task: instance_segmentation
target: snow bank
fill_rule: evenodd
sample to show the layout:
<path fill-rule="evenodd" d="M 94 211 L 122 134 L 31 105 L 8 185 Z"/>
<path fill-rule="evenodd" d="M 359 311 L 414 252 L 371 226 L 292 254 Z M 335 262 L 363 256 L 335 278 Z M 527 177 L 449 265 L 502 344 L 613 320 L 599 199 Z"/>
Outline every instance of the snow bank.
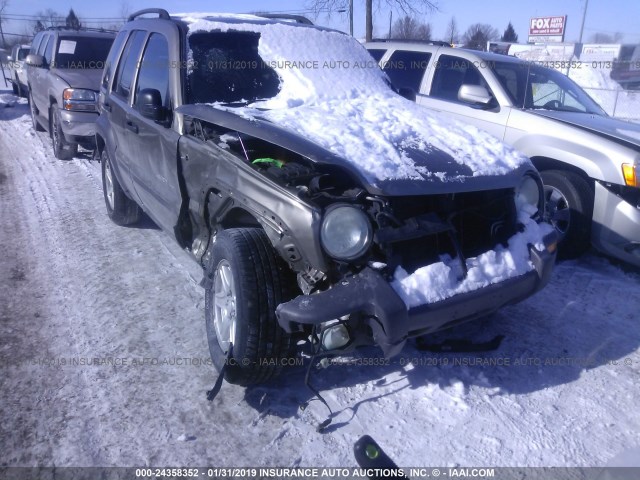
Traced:
<path fill-rule="evenodd" d="M 448 255 L 443 256 L 440 262 L 419 268 L 410 275 L 401 266 L 395 271 L 392 287 L 403 299 L 406 305 L 410 308 L 443 300 L 459 294 L 468 292 L 524 274 L 532 270 L 533 266 L 529 258 L 529 244 L 540 250 L 545 250 L 541 239 L 553 230 L 549 224 L 539 224 L 532 220 L 526 212 L 521 212 L 519 220 L 525 225 L 525 230 L 516 234 L 509 239 L 507 248 L 500 246 L 494 250 L 488 251 L 474 258 L 466 259 L 467 276 L 461 281 L 462 269 L 459 262 Z"/>
<path fill-rule="evenodd" d="M 252 16 L 233 16 L 233 24 L 222 20 L 229 18 L 205 14 L 178 14 L 189 26 L 189 34 L 205 31 L 248 31 L 260 33 L 259 52 L 261 59 L 274 68 L 281 80 L 280 91 L 274 98 L 263 100 L 244 108 L 230 108 L 236 113 L 252 118 L 266 119 L 300 134 L 357 166 L 371 183 L 391 179 L 432 179 L 436 177 L 443 181 L 458 181 L 462 179 L 447 172 L 430 171 L 427 167 L 416 164 L 408 152 L 414 149 L 425 151 L 436 149 L 449 154 L 455 162 L 468 166 L 473 176 L 501 175 L 528 161 L 524 156 L 479 129 L 432 115 L 427 110 L 395 94 L 390 88 L 386 77 L 366 50 L 353 38 L 339 32 L 312 27 L 271 22 Z"/>

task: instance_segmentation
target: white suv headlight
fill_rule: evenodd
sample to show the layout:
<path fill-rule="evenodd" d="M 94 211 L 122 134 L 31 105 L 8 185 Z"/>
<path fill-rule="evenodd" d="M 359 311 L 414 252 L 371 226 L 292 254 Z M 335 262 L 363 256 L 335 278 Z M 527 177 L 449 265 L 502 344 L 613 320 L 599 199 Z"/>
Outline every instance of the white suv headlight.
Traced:
<path fill-rule="evenodd" d="M 329 210 L 324 217 L 321 227 L 320 237 L 322 245 L 326 252 L 332 257 L 341 260 L 353 260 L 363 255 L 368 249 L 371 243 L 373 237 L 371 224 L 365 213 L 360 209 L 347 205 L 339 205 Z"/>
<path fill-rule="evenodd" d="M 524 211 L 533 217 L 542 211 L 543 193 L 540 182 L 536 181 L 534 177 L 530 175 L 524 175 L 516 190 L 516 207 L 518 211 Z"/>

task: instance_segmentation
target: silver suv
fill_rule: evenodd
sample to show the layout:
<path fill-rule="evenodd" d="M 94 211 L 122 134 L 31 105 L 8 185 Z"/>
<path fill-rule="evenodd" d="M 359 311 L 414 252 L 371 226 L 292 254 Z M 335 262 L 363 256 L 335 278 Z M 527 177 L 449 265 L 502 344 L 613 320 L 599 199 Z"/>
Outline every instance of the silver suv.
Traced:
<path fill-rule="evenodd" d="M 548 215 L 562 239 L 559 253 L 566 258 L 578 256 L 592 244 L 603 252 L 640 267 L 640 125 L 611 118 L 574 82 L 560 72 L 509 56 L 454 48 L 445 45 L 402 42 L 373 42 L 364 45 L 383 68 L 396 88 L 419 104 L 487 131 L 529 156 L 544 180 Z"/>
<path fill-rule="evenodd" d="M 98 116 L 97 97 L 104 63 L 114 39 L 114 33 L 100 31 L 51 29 L 37 34 L 33 41 L 30 52 L 26 59 L 29 97 L 33 126 L 36 131 L 47 130 L 51 135 L 55 157 L 62 159 L 70 159 L 76 154 L 79 144 L 86 148 L 93 149 L 95 145 L 95 122 Z"/>

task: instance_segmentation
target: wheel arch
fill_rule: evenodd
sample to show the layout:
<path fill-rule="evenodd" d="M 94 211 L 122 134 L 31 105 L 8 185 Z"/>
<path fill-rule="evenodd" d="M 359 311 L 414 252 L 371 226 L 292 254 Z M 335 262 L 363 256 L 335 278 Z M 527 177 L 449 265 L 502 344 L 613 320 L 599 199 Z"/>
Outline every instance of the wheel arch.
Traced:
<path fill-rule="evenodd" d="M 554 170 L 567 171 L 577 174 L 584 178 L 589 184 L 593 186 L 594 180 L 582 169 L 571 164 L 548 157 L 542 156 L 537 156 L 529 158 L 538 171 Z"/>

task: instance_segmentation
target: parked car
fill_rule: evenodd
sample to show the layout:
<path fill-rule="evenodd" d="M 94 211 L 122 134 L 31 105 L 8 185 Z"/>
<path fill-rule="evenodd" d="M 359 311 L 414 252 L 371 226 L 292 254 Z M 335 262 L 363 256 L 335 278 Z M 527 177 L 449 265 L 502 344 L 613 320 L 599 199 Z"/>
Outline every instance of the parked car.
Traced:
<path fill-rule="evenodd" d="M 9 63 L 9 74 L 12 87 L 13 93 L 19 96 L 26 96 L 26 92 L 28 91 L 27 84 L 27 75 L 24 63 L 26 57 L 30 50 L 30 45 L 22 45 L 18 44 L 13 47 L 11 51 L 11 55 L 7 59 Z"/>
<path fill-rule="evenodd" d="M 559 253 L 567 257 L 578 257 L 592 244 L 601 251 L 640 267 L 640 125 L 611 118 L 573 81 L 558 71 L 508 56 L 428 44 L 404 42 L 373 42 L 365 45 L 388 74 L 392 83 L 416 100 L 418 104 L 485 130 L 527 155 L 540 172 L 545 185 L 547 212 L 561 239 Z"/>
<path fill-rule="evenodd" d="M 612 69 L 610 75 L 611 78 L 619 83 L 624 89 L 634 90 L 640 89 L 640 44 L 636 45 L 622 45 L 620 51 L 619 55 L 612 64 Z"/>
<path fill-rule="evenodd" d="M 52 139 L 54 155 L 60 159 L 71 159 L 77 152 L 79 145 L 89 149 L 94 149 L 95 133 L 95 122 L 98 117 L 97 96 L 104 63 L 115 36 L 113 32 L 54 28 L 37 33 L 32 43 L 30 52 L 26 59 L 28 83 L 29 100 L 33 126 L 36 131 L 48 131 Z"/>
<path fill-rule="evenodd" d="M 106 63 L 100 91 L 96 143 L 101 159 L 106 212 L 117 225 L 133 224 L 143 210 L 201 263 L 204 273 L 206 331 L 212 360 L 230 382 L 245 384 L 271 379 L 291 357 L 298 341 L 312 339 L 313 348 L 335 354 L 366 344 L 378 344 L 388 357 L 398 353 L 408 339 L 467 321 L 528 297 L 548 283 L 555 259 L 555 231 L 541 220 L 544 204 L 541 179 L 528 159 L 485 133 L 433 116 L 395 93 L 379 68 L 358 41 L 342 33 L 305 24 L 246 15 L 185 14 L 171 17 L 165 10 L 153 9 L 134 13 L 118 33 Z"/>

